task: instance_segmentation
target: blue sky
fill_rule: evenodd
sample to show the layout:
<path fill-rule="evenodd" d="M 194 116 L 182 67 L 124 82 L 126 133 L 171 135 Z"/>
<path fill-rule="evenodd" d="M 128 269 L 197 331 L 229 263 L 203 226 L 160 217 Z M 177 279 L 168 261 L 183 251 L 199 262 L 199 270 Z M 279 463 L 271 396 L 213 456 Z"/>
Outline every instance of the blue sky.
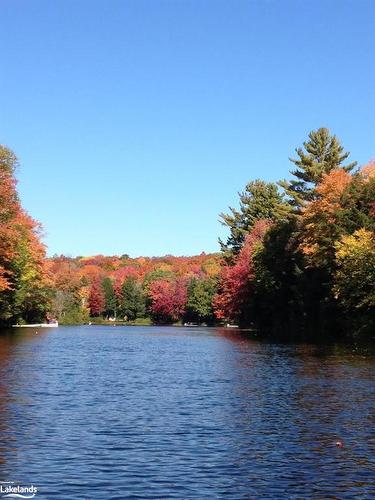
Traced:
<path fill-rule="evenodd" d="M 364 163 L 375 156 L 375 39 L 375 2 L 359 0 L 304 1 L 178 0 L 1 0 L 0 7 L 1 24 L 0 41 L 1 68 L 0 81 L 0 142 L 12 148 L 20 158 L 19 188 L 23 204 L 30 214 L 42 222 L 50 254 L 88 255 L 101 254 L 160 255 L 164 254 L 187 255 L 218 250 L 217 237 L 227 234 L 218 221 L 218 213 L 237 203 L 237 193 L 251 179 L 277 180 L 287 176 L 291 166 L 288 159 L 312 129 L 327 125 L 342 141 L 352 158 Z"/>

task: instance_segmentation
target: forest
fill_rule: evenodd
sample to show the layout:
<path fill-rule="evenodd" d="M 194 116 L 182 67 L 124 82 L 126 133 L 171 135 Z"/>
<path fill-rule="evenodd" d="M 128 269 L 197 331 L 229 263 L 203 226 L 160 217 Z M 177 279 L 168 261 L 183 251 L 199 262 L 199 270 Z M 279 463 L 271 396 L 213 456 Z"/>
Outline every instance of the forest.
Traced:
<path fill-rule="evenodd" d="M 229 231 L 226 241 L 220 241 L 221 252 L 190 257 L 130 257 L 126 254 L 119 256 L 47 257 L 40 224 L 31 218 L 22 207 L 17 191 L 16 170 L 19 164 L 15 155 L 8 147 L 0 146 L 0 321 L 3 326 L 56 319 L 63 324 L 114 321 L 129 324 L 233 324 L 287 337 L 371 336 L 375 326 L 375 160 L 362 167 L 350 159 L 337 137 L 325 127 L 311 132 L 301 147 L 296 148 L 289 179 L 274 183 L 257 179 L 250 181 L 239 195 L 238 206 L 220 214 L 220 221 Z"/>

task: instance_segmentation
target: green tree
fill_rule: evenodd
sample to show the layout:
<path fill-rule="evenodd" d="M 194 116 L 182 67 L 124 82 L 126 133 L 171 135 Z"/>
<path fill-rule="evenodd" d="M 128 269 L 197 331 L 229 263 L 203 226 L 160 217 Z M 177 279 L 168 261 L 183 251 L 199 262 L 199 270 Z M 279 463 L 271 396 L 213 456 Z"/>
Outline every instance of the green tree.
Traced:
<path fill-rule="evenodd" d="M 284 188 L 287 195 L 289 196 L 291 205 L 299 209 L 308 202 L 314 200 L 316 196 L 315 187 L 322 179 L 324 175 L 340 167 L 349 173 L 357 164 L 357 162 L 353 162 L 346 165 L 342 165 L 351 153 L 345 152 L 339 141 L 335 135 L 332 136 L 327 128 L 319 128 L 318 130 L 310 132 L 308 141 L 303 143 L 303 148 L 298 148 L 295 150 L 298 156 L 297 159 L 290 158 L 290 160 L 297 168 L 290 173 L 296 178 L 290 181 L 283 180 L 278 184 Z"/>
<path fill-rule="evenodd" d="M 81 324 L 89 321 L 89 310 L 85 307 L 82 306 L 82 299 L 77 300 L 73 293 L 67 290 L 55 290 L 54 296 L 53 296 L 51 312 L 56 319 L 62 324 Z"/>
<path fill-rule="evenodd" d="M 0 168 L 1 172 L 11 176 L 13 176 L 18 165 L 18 160 L 16 156 L 13 151 L 6 147 L 7 146 L 0 145 Z"/>
<path fill-rule="evenodd" d="M 359 229 L 364 228 L 375 232 L 375 161 L 352 176 L 351 182 L 342 195 L 342 211 L 338 214 L 340 224 L 345 228 L 345 232 L 350 234 Z M 372 167 L 372 171 L 367 177 L 366 170 Z"/>
<path fill-rule="evenodd" d="M 212 278 L 204 279 L 193 278 L 188 285 L 188 298 L 186 306 L 185 320 L 192 322 L 214 322 L 214 316 L 212 304 L 214 295 L 215 295 L 217 288 L 217 280 Z"/>
<path fill-rule="evenodd" d="M 220 213 L 221 224 L 228 227 L 230 232 L 226 242 L 219 240 L 223 253 L 229 260 L 233 254 L 238 254 L 243 244 L 245 236 L 250 232 L 256 221 L 261 220 L 269 220 L 274 221 L 281 220 L 286 218 L 290 208 L 281 195 L 276 184 L 258 180 L 248 182 L 243 193 L 239 193 L 240 203 L 239 211 L 229 206 L 229 214 Z"/>
<path fill-rule="evenodd" d="M 121 290 L 120 312 L 123 317 L 127 317 L 128 320 L 134 320 L 145 316 L 145 298 L 141 287 L 134 278 L 129 277 L 124 280 Z"/>
<path fill-rule="evenodd" d="M 258 326 L 265 330 L 277 333 L 287 331 L 297 330 L 305 318 L 303 289 L 304 281 L 304 262 L 303 255 L 299 252 L 294 235 L 296 231 L 296 218 L 291 218 L 287 221 L 283 221 L 270 228 L 266 235 L 262 244 L 257 247 L 253 257 L 255 279 L 254 280 L 255 289 L 253 303 L 254 317 Z"/>
<path fill-rule="evenodd" d="M 102 282 L 102 287 L 104 295 L 105 304 L 104 309 L 104 316 L 116 316 L 116 297 L 112 281 L 109 277 L 105 277 Z"/>
<path fill-rule="evenodd" d="M 151 284 L 155 281 L 157 281 L 163 279 L 172 279 L 175 277 L 173 272 L 169 270 L 158 269 L 154 269 L 146 274 L 143 281 L 143 288 L 146 294 L 148 293 Z"/>

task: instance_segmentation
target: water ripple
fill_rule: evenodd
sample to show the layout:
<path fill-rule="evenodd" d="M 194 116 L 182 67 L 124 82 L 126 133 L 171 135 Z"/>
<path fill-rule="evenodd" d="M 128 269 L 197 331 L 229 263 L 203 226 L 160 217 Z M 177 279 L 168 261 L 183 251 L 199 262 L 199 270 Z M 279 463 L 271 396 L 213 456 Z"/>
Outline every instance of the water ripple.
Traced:
<path fill-rule="evenodd" d="M 279 499 L 374 498 L 375 485 L 374 386 L 374 350 L 339 346 L 319 346 L 260 342 L 237 333 L 216 329 L 76 327 L 67 327 L 35 336 L 27 331 L 0 337 L 0 479 L 38 486 L 37 498 L 52 500 L 225 498 L 230 499 L 252 498 Z M 343 448 L 336 445 L 338 439 L 344 443 Z"/>

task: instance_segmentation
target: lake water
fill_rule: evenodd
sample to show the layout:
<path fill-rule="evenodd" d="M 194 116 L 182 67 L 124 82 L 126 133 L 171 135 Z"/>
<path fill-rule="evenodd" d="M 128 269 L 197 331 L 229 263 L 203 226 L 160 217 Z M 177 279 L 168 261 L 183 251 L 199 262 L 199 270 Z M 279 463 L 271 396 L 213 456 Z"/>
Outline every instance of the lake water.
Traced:
<path fill-rule="evenodd" d="M 43 330 L 22 329 L 0 335 L 0 480 L 38 487 L 37 499 L 56 500 L 150 498 L 154 499 L 259 498 L 280 499 L 375 498 L 375 414 L 374 407 L 375 351 L 368 347 L 317 346 L 262 342 L 233 330 L 201 328 L 82 326 Z M 343 448 L 334 444 L 339 440 L 343 441 Z"/>

